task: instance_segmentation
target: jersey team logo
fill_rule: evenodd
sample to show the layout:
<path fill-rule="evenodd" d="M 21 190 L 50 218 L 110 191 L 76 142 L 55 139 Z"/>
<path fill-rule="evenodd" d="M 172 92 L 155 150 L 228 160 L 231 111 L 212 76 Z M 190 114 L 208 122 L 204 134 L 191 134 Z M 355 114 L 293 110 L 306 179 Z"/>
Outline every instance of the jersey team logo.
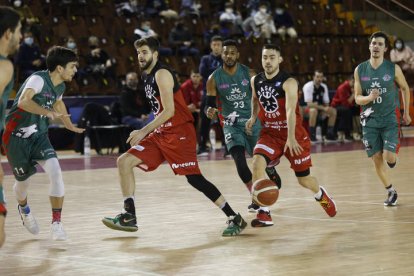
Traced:
<path fill-rule="evenodd" d="M 160 104 L 158 100 L 155 96 L 155 92 L 152 87 L 151 85 L 147 84 L 145 87 L 145 91 L 147 99 L 149 100 L 152 107 L 152 110 L 156 116 L 159 112 L 160 108 Z"/>
<path fill-rule="evenodd" d="M 391 80 L 391 76 L 389 74 L 385 74 L 383 77 L 383 80 L 386 81 L 390 81 Z"/>
<path fill-rule="evenodd" d="M 277 111 L 279 106 L 278 107 L 278 102 L 276 97 L 275 94 L 275 89 L 272 87 L 266 86 L 262 86 L 258 92 L 259 100 L 264 110 L 268 113 L 273 113 Z"/>

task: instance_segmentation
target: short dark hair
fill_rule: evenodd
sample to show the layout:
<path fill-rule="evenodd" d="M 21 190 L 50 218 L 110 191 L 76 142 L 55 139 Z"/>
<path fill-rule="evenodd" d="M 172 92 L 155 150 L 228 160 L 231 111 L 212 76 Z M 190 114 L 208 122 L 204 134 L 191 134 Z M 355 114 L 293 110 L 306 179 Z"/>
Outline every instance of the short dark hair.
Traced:
<path fill-rule="evenodd" d="M 271 50 L 275 50 L 281 54 L 281 50 L 280 46 L 279 46 L 275 44 L 264 44 L 262 48 L 262 50 L 268 49 Z"/>
<path fill-rule="evenodd" d="M 151 37 L 143 38 L 139 39 L 134 42 L 134 46 L 136 50 L 137 49 L 140 47 L 145 46 L 145 45 L 149 47 L 152 52 L 159 51 L 160 44 L 158 40 L 153 36 L 149 36 Z"/>
<path fill-rule="evenodd" d="M 51 72 L 52 72 L 56 69 L 58 65 L 64 67 L 70 62 L 77 62 L 78 58 L 75 52 L 67 48 L 59 46 L 52 46 L 52 47 L 48 49 L 47 53 L 46 60 L 47 69 Z"/>
<path fill-rule="evenodd" d="M 4 6 L 0 6 L 0 36 L 1 38 L 8 29 L 10 29 L 13 33 L 17 27 L 20 20 L 20 15 L 12 8 Z"/>
<path fill-rule="evenodd" d="M 210 42 L 216 41 L 220 41 L 223 42 L 223 38 L 222 37 L 218 35 L 214 35 L 211 39 Z"/>
<path fill-rule="evenodd" d="M 227 41 L 226 39 L 223 43 L 223 47 L 228 46 L 233 46 L 237 48 L 238 46 L 237 42 L 235 40 L 229 39 Z"/>
<path fill-rule="evenodd" d="M 195 68 L 191 69 L 191 74 L 200 74 L 199 69 L 198 67 L 193 67 Z"/>
<path fill-rule="evenodd" d="M 380 37 L 384 38 L 385 42 L 385 47 L 388 48 L 389 48 L 390 42 L 388 35 L 384 32 L 380 31 L 374 33 L 370 36 L 369 40 L 370 44 L 374 38 L 376 38 Z"/>

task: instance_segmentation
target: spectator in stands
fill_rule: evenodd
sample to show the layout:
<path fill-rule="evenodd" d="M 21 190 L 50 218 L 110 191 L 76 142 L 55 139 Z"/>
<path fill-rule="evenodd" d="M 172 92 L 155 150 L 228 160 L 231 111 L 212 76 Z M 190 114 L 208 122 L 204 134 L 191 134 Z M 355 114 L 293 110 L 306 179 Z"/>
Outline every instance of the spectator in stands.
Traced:
<path fill-rule="evenodd" d="M 74 37 L 72 36 L 68 36 L 66 39 L 66 47 L 70 49 L 76 53 L 78 55 L 79 55 L 79 51 L 78 50 L 76 41 Z"/>
<path fill-rule="evenodd" d="M 228 35 L 225 36 L 227 37 L 243 34 L 242 33 L 242 18 L 240 12 L 236 11 L 236 13 L 233 8 L 233 4 L 231 2 L 227 2 L 225 5 L 225 10 L 221 14 L 219 18 L 220 22 L 221 25 L 227 29 L 228 29 Z"/>
<path fill-rule="evenodd" d="M 38 41 L 40 41 L 41 27 L 38 17 L 34 16 L 28 4 L 23 1 L 19 0 L 13 0 L 13 5 L 15 9 L 19 14 L 21 18 L 22 26 L 24 26 L 24 29 L 30 30 L 34 36 Z"/>
<path fill-rule="evenodd" d="M 99 39 L 95 36 L 90 36 L 88 40 L 90 51 L 86 56 L 85 60 L 87 65 L 85 71 L 93 76 L 98 83 L 106 85 L 108 81 L 107 79 L 110 78 L 115 79 L 114 64 L 110 57 L 103 49 L 99 47 Z"/>
<path fill-rule="evenodd" d="M 180 19 L 175 22 L 175 27 L 170 31 L 169 36 L 169 42 L 170 46 L 174 49 L 177 54 L 184 56 L 196 56 L 200 53 L 198 49 L 193 46 L 194 43 L 192 35 L 188 28 L 184 24 L 183 20 Z"/>
<path fill-rule="evenodd" d="M 201 13 L 201 10 L 200 10 L 202 6 L 200 1 L 196 0 L 181 0 L 180 15 L 182 17 L 189 16 L 200 17 Z"/>
<path fill-rule="evenodd" d="M 138 40 L 136 39 L 146 38 L 152 36 L 156 37 L 160 42 L 161 40 L 158 35 L 151 27 L 151 21 L 149 20 L 143 20 L 140 25 L 140 27 L 135 29 L 134 31 L 135 39 Z M 159 51 L 160 56 L 171 56 L 173 53 L 172 48 L 160 46 Z"/>
<path fill-rule="evenodd" d="M 120 107 L 122 115 L 122 123 L 131 127 L 135 129 L 140 129 L 153 120 L 153 116 L 151 112 L 151 108 L 145 96 L 145 92 L 142 86 L 138 86 L 138 78 L 137 73 L 133 72 L 129 72 L 126 76 L 126 82 L 121 92 L 120 99 Z"/>
<path fill-rule="evenodd" d="M 316 126 L 319 117 L 324 120 L 328 117 L 328 127 L 326 137 L 327 141 L 332 141 L 336 140 L 335 129 L 334 131 L 337 114 L 335 108 L 329 106 L 330 101 L 329 96 L 328 86 L 324 82 L 323 84 L 324 76 L 323 72 L 319 70 L 315 70 L 313 80 L 308 82 L 303 86 L 303 90 L 304 100 L 307 104 L 309 115 L 309 125 L 310 137 L 312 142 L 316 142 Z"/>
<path fill-rule="evenodd" d="M 170 18 L 178 18 L 178 12 L 171 9 L 170 10 L 165 0 L 147 0 L 144 7 L 144 13 L 149 17 L 157 17 L 158 15 L 163 17 Z"/>
<path fill-rule="evenodd" d="M 353 75 L 352 75 L 339 86 L 336 91 L 331 103 L 331 106 L 335 108 L 337 112 L 337 121 L 338 141 L 352 141 L 353 137 L 351 136 L 353 129 L 353 117 L 355 116 L 359 119 L 359 107 L 355 106 L 354 82 Z"/>
<path fill-rule="evenodd" d="M 197 154 L 200 156 L 208 155 L 207 141 L 209 140 L 209 133 L 211 120 L 207 118 L 204 111 L 206 102 L 206 82 L 211 73 L 216 69 L 221 66 L 223 62 L 221 56 L 222 51 L 223 47 L 222 45 L 223 41 L 222 37 L 218 36 L 213 36 L 210 43 L 211 53 L 202 57 L 200 63 L 199 67 L 199 71 L 203 80 L 203 92 L 200 109 L 201 110 L 200 115 L 201 119 L 200 132 L 200 141 L 198 150 Z"/>
<path fill-rule="evenodd" d="M 290 38 L 295 38 L 297 37 L 297 33 L 294 27 L 294 24 L 293 19 L 289 12 L 286 10 L 283 4 L 279 4 L 275 10 L 275 13 L 273 18 L 277 29 L 277 33 L 283 38 L 288 34 Z"/>
<path fill-rule="evenodd" d="M 136 16 L 140 13 L 141 9 L 141 8 L 139 5 L 137 0 L 121 0 L 119 1 L 115 1 L 115 6 L 118 16 L 132 17 Z"/>
<path fill-rule="evenodd" d="M 399 64 L 403 71 L 408 71 L 414 72 L 414 53 L 412 49 L 407 45 L 405 45 L 405 41 L 400 38 L 397 38 L 394 43 L 394 47 L 391 51 L 390 54 L 390 58 L 392 62 Z"/>
<path fill-rule="evenodd" d="M 188 79 L 181 85 L 181 89 L 188 108 L 192 114 L 194 118 L 194 124 L 196 131 L 198 128 L 199 117 L 201 101 L 203 87 L 203 83 L 201 82 L 202 78 L 199 72 L 198 68 L 196 69 L 192 69 L 190 79 Z"/>
<path fill-rule="evenodd" d="M 277 33 L 272 16 L 268 11 L 268 5 L 263 1 L 259 6 L 259 10 L 252 16 L 247 18 L 243 23 L 243 29 L 245 33 L 249 33 L 253 32 L 254 37 L 262 37 L 267 39 L 271 38 L 271 35 Z"/>
<path fill-rule="evenodd" d="M 45 57 L 41 53 L 39 46 L 35 44 L 33 35 L 30 30 L 25 30 L 23 34 L 23 42 L 20 47 L 16 60 L 19 69 L 20 75 L 20 80 L 23 80 L 27 78 L 35 72 L 40 70 L 45 69 Z"/>

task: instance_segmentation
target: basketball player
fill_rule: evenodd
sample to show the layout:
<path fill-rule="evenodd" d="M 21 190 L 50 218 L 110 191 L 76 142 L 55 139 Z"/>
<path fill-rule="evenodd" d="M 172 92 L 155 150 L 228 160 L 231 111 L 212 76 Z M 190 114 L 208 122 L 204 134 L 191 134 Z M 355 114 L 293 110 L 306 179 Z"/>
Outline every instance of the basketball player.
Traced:
<path fill-rule="evenodd" d="M 297 81 L 284 71 L 280 71 L 279 66 L 283 59 L 282 58 L 280 48 L 272 44 L 265 44 L 262 49 L 262 64 L 264 71 L 253 77 L 251 81 L 253 93 L 252 102 L 252 112 L 251 117 L 246 124 L 247 131 L 251 133 L 254 124 L 258 117 L 261 122 L 263 127 L 260 133 L 260 137 L 254 150 L 253 165 L 253 181 L 264 178 L 264 172 L 266 165 L 279 159 L 283 154 L 288 159 L 300 185 L 310 190 L 315 194 L 315 198 L 321 205 L 328 215 L 332 217 L 336 215 L 336 207 L 334 201 L 330 198 L 325 189 L 318 184 L 317 179 L 310 174 L 311 159 L 310 152 L 310 141 L 306 131 L 303 127 L 299 111 L 298 100 L 298 85 Z"/>
<path fill-rule="evenodd" d="M 261 127 L 259 120 L 254 124 L 250 135 L 247 135 L 245 131 L 247 121 L 250 117 L 251 111 L 251 101 L 252 93 L 250 83 L 250 79 L 253 75 L 248 67 L 242 64 L 238 63 L 239 53 L 236 41 L 232 40 L 226 40 L 223 44 L 223 50 L 222 55 L 223 65 L 214 71 L 210 76 L 207 82 L 207 108 L 206 113 L 208 118 L 213 119 L 219 111 L 216 107 L 216 96 L 219 96 L 220 108 L 220 115 L 223 127 L 226 146 L 235 161 L 236 166 L 239 176 L 250 193 L 252 186 L 252 174 L 247 164 L 245 153 L 246 150 L 249 155 L 253 155 L 253 149 L 257 141 Z M 259 208 L 254 202 L 248 206 L 249 211 L 255 212 L 258 211 L 254 226 L 256 227 L 271 226 L 273 223 L 268 207 Z M 273 166 L 265 169 L 271 179 L 275 181 L 279 188 L 281 184 L 280 178 Z"/>
<path fill-rule="evenodd" d="M 118 215 L 114 218 L 105 218 L 101 221 L 110 228 L 123 231 L 138 231 L 134 204 L 135 182 L 133 168 L 137 167 L 145 171 L 153 171 L 165 160 L 169 163 L 175 174 L 184 175 L 192 186 L 203 193 L 212 201 L 229 217 L 228 226 L 221 235 L 226 236 L 238 235 L 247 225 L 240 215 L 235 213 L 220 192 L 214 185 L 204 178 L 199 169 L 196 154 L 196 135 L 193 123 L 193 118 L 187 107 L 178 82 L 171 69 L 158 62 L 159 51 L 159 41 L 153 37 L 148 37 L 136 41 L 134 45 L 138 54 L 138 60 L 140 68 L 143 72 L 146 96 L 152 106 L 152 111 L 156 116 L 154 120 L 140 130 L 134 130 L 130 135 L 127 141 L 133 146 L 129 151 L 120 156 L 117 161 L 121 187 L 124 198 L 124 206 L 125 212 Z"/>
<path fill-rule="evenodd" d="M 14 83 L 14 77 L 13 73 L 14 71 L 13 64 L 7 57 L 13 54 L 18 50 L 22 36 L 21 33 L 20 15 L 13 9 L 8 7 L 0 6 L 0 72 L 1 70 L 0 79 L 0 132 L 3 131 L 5 114 L 8 99 Z M 4 172 L 0 164 L 0 249 L 5 241 L 5 234 L 4 229 L 5 219 L 7 212 L 3 189 Z"/>
<path fill-rule="evenodd" d="M 52 210 L 51 239 L 56 240 L 66 240 L 66 235 L 61 220 L 61 214 L 64 197 L 64 185 L 61 170 L 56 153 L 51 144 L 48 137 L 48 131 L 49 119 L 61 119 L 65 127 L 69 130 L 80 134 L 84 129 L 77 128 L 71 122 L 62 98 L 65 88 L 64 81 L 71 81 L 77 70 L 77 55 L 71 50 L 57 46 L 48 49 L 46 60 L 47 70 L 34 72 L 23 84 L 17 94 L 12 107 L 6 118 L 6 126 L 3 138 L 3 144 L 11 167 L 16 180 L 13 188 L 18 202 L 18 208 L 23 224 L 28 231 L 33 234 L 39 234 L 39 227 L 34 216 L 31 211 L 27 199 L 27 191 L 32 175 L 36 173 L 36 164 L 40 164 L 48 175 L 50 182 L 49 196 Z"/>
<path fill-rule="evenodd" d="M 409 112 L 410 94 L 409 88 L 400 66 L 384 59 L 384 53 L 388 50 L 389 44 L 389 40 L 386 34 L 382 32 L 376 32 L 371 35 L 369 47 L 370 53 L 370 59 L 358 65 L 354 71 L 355 85 L 355 102 L 362 107 L 361 116 L 361 123 L 363 131 L 363 141 L 368 157 L 372 158 L 378 177 L 389 194 L 384 202 L 384 206 L 396 206 L 398 194 L 394 188 L 384 161 L 387 163 L 389 168 L 394 168 L 397 161 L 397 155 L 399 148 L 399 123 L 400 118 L 399 93 L 395 83 L 401 88 L 404 108 L 403 120 L 406 124 L 410 124 L 411 120 Z"/>

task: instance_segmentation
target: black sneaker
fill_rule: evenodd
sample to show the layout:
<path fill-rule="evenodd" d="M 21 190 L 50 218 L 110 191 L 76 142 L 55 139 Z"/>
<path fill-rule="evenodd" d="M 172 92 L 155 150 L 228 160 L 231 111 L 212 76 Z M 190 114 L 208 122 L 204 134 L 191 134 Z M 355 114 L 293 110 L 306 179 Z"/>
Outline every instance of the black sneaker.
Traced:
<path fill-rule="evenodd" d="M 281 188 L 282 184 L 281 178 L 280 177 L 275 168 L 276 167 L 266 167 L 265 171 L 269 178 L 271 180 L 275 183 L 279 190 Z"/>
<path fill-rule="evenodd" d="M 208 150 L 204 148 L 200 148 L 197 152 L 197 156 L 208 156 L 209 152 Z"/>
<path fill-rule="evenodd" d="M 103 224 L 112 229 L 117 230 L 130 232 L 134 232 L 138 230 L 137 222 L 136 220 L 136 216 L 129 213 L 122 213 L 113 218 L 106 217 L 102 219 Z"/>
<path fill-rule="evenodd" d="M 260 207 L 260 206 L 253 202 L 248 206 L 248 211 L 252 213 L 256 213 Z"/>
<path fill-rule="evenodd" d="M 397 190 L 393 190 L 388 192 L 388 196 L 386 200 L 384 202 L 384 206 L 396 206 L 397 202 L 398 195 L 396 191 Z"/>

